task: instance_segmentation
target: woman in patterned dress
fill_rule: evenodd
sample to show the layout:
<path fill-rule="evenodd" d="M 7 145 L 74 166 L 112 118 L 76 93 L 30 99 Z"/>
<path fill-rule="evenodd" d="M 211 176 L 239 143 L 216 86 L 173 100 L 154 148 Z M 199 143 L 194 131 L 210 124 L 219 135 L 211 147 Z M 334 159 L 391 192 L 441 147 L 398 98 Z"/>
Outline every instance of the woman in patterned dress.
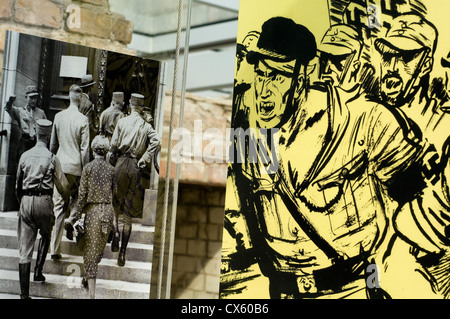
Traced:
<path fill-rule="evenodd" d="M 114 167 L 105 160 L 105 156 L 109 148 L 109 141 L 105 136 L 99 135 L 94 138 L 91 145 L 94 155 L 94 159 L 84 167 L 81 177 L 77 210 L 78 222 L 83 212 L 85 215 L 85 223 L 84 221 L 85 234 L 83 238 L 83 248 L 84 268 L 85 272 L 83 280 L 83 286 L 88 286 L 90 299 L 95 299 L 95 289 L 98 266 L 102 258 L 108 240 L 108 236 L 115 225 L 113 204 L 113 197 L 115 194 L 117 187 L 116 177 Z"/>

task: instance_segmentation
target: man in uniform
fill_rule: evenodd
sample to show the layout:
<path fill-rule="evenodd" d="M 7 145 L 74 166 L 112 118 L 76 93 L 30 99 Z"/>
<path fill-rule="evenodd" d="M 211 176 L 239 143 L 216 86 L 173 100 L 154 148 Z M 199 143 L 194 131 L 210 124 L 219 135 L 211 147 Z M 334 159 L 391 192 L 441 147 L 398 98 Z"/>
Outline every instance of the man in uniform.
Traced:
<path fill-rule="evenodd" d="M 82 91 L 79 85 L 75 84 L 70 87 L 69 92 L 70 104 L 68 108 L 56 114 L 52 131 L 50 145 L 50 151 L 58 156 L 61 162 L 62 169 L 70 185 L 70 198 L 64 199 L 59 192 L 54 192 L 53 198 L 54 204 L 54 212 L 56 220 L 55 227 L 53 230 L 51 246 L 52 255 L 52 259 L 56 260 L 61 258 L 60 249 L 60 245 L 63 233 L 63 228 L 66 228 L 66 235 L 69 240 L 73 240 L 73 228 L 75 207 L 82 170 L 85 165 L 89 162 L 90 156 L 89 144 L 90 138 L 88 118 L 79 111 L 81 100 Z M 64 226 L 64 219 L 70 211 L 70 214 Z"/>
<path fill-rule="evenodd" d="M 123 112 L 124 100 L 124 92 L 113 92 L 111 105 L 106 109 L 102 113 L 100 117 L 100 132 L 103 133 L 110 141 L 113 134 L 118 120 L 125 116 Z"/>
<path fill-rule="evenodd" d="M 236 188 L 235 193 L 228 192 L 227 204 L 237 200 L 238 210 L 245 220 L 249 237 L 249 258 L 258 263 L 261 273 L 268 278 L 268 290 L 272 298 L 309 298 L 332 294 L 335 298 L 345 293 L 366 293 L 370 298 L 387 297 L 388 293 L 377 287 L 365 287 L 364 274 L 370 264 L 375 264 L 383 257 L 383 248 L 393 232 L 390 222 L 392 211 L 383 203 L 392 185 L 408 185 L 420 178 L 414 164 L 420 162 L 421 148 L 405 141 L 395 117 L 382 105 L 368 102 L 364 105 L 337 104 L 330 99 L 329 86 L 318 83 L 308 87 L 306 68 L 317 52 L 314 36 L 304 27 L 289 19 L 277 17 L 264 22 L 255 51 L 247 53 L 247 60 L 254 65 L 255 78 L 254 85 L 255 105 L 250 107 L 249 114 L 250 127 L 260 131 L 260 135 L 274 135 L 271 144 L 263 139 L 255 141 L 270 154 L 280 166 L 275 170 L 267 170 L 267 160 L 259 154 L 258 162 L 232 163 L 229 176 Z M 403 193 L 391 192 L 397 202 L 401 202 Z M 237 135 L 235 143 L 243 143 L 248 139 Z M 237 144 L 236 149 L 247 149 Z"/>
<path fill-rule="evenodd" d="M 149 173 L 150 165 L 154 154 L 158 149 L 160 145 L 160 137 L 150 124 L 145 119 L 145 113 L 150 110 L 144 106 L 144 96 L 140 94 L 132 93 L 130 100 L 131 113 L 118 121 L 113 135 L 111 141 L 111 147 L 108 156 L 114 163 L 116 157 L 117 161 L 115 166 L 118 184 L 117 189 L 117 195 L 114 201 L 114 205 L 116 212 L 116 228 L 118 215 L 121 211 L 123 214 L 123 228 L 121 238 L 121 245 L 118 260 L 118 266 L 125 266 L 125 256 L 126 250 L 132 229 L 132 217 L 141 218 L 145 191 L 150 185 Z"/>
<path fill-rule="evenodd" d="M 422 135 L 434 130 L 436 124 L 442 115 L 441 111 L 437 108 L 436 101 L 428 96 L 428 91 L 430 83 L 430 73 L 432 69 L 437 42 L 437 31 L 435 26 L 421 16 L 413 13 L 407 13 L 399 16 L 392 21 L 391 26 L 387 31 L 385 36 L 374 41 L 375 48 L 380 55 L 379 94 L 380 100 L 395 114 L 405 133 L 405 137 L 413 141 L 420 140 Z"/>
<path fill-rule="evenodd" d="M 416 273 L 404 285 L 405 289 L 398 293 L 406 297 L 405 291 L 410 292 L 407 285 L 419 287 L 424 277 L 433 282 L 432 276 L 422 264 L 435 265 L 450 243 L 450 217 L 447 181 L 450 176 L 446 176 L 444 168 L 449 166 L 449 147 L 450 143 L 448 129 L 450 122 L 449 114 L 440 108 L 436 100 L 429 97 L 428 92 L 436 47 L 438 33 L 434 25 L 418 14 L 406 13 L 395 18 L 384 36 L 374 41 L 376 50 L 380 53 L 380 99 L 395 116 L 403 131 L 404 138 L 416 145 L 422 143 L 427 151 L 422 169 L 424 190 L 416 194 L 411 202 L 396 212 L 393 219 L 395 227 L 408 244 L 405 244 L 398 240 L 392 242 L 390 254 L 394 260 L 399 251 L 404 255 L 397 268 L 391 263 L 391 276 L 385 275 L 386 284 L 393 284 L 393 289 L 397 288 L 391 278 L 398 278 L 398 274 Z M 405 267 L 405 259 L 413 259 L 417 264 L 416 268 L 410 269 Z M 420 288 L 423 292 L 430 291 L 430 296 L 437 287 L 427 285 Z M 404 192 L 405 185 L 399 185 Z"/>
<path fill-rule="evenodd" d="M 362 64 L 360 60 L 363 48 L 363 44 L 357 31 L 351 26 L 343 24 L 338 24 L 330 27 L 325 34 L 318 46 L 319 58 L 319 78 L 324 81 L 329 81 L 331 85 L 337 87 L 342 93 L 346 92 L 355 94 L 360 84 L 360 80 L 359 76 L 362 68 Z"/>
<path fill-rule="evenodd" d="M 9 113 L 12 118 L 18 122 L 21 134 L 17 152 L 17 160 L 19 160 L 22 153 L 34 146 L 36 142 L 36 120 L 41 119 L 47 119 L 47 118 L 43 110 L 37 107 L 38 96 L 39 96 L 36 86 L 27 86 L 26 93 L 27 104 L 23 107 L 17 107 L 12 105 L 15 99 L 15 96 L 10 97 L 6 105 L 5 110 Z"/>
<path fill-rule="evenodd" d="M 62 170 L 61 165 L 57 157 L 50 152 L 47 147 L 52 127 L 52 122 L 41 119 L 36 121 L 36 135 L 37 141 L 35 146 L 23 154 L 20 160 L 17 172 L 16 187 L 16 194 L 20 204 L 18 227 L 19 252 L 20 256 L 19 265 L 19 274 L 21 293 L 21 299 L 29 299 L 30 269 L 35 241 L 39 229 L 41 237 L 39 241 L 35 271 L 34 272 L 34 281 L 46 281 L 42 273 L 49 246 L 51 233 L 54 224 L 54 220 L 52 200 L 52 195 L 54 187 L 62 194 L 65 194 L 68 188 L 68 183 Z"/>

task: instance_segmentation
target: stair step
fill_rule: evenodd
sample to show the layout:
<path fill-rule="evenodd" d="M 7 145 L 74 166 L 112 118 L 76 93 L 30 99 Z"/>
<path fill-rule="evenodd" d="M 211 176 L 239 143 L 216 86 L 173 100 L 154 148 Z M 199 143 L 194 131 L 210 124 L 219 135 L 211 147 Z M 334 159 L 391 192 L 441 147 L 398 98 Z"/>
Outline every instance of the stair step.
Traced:
<path fill-rule="evenodd" d="M 7 300 L 14 299 L 20 299 L 20 294 L 6 294 L 0 293 L 0 300 L 5 299 L 9 299 Z M 49 299 L 51 298 L 39 297 L 33 296 L 33 299 Z"/>
<path fill-rule="evenodd" d="M 153 254 L 153 244 L 144 244 L 133 242 L 130 240 L 127 247 L 126 255 L 128 260 L 147 262 L 151 262 Z M 0 229 L 0 248 L 14 249 L 18 250 L 17 232 L 14 230 L 8 230 Z M 61 253 L 63 256 L 70 255 L 82 256 L 82 252 L 75 241 L 69 241 L 64 235 L 61 244 Z M 118 252 L 111 252 L 111 244 L 108 243 L 104 251 L 104 257 L 113 259 L 118 257 Z M 39 235 L 33 250 L 37 251 Z"/>
<path fill-rule="evenodd" d="M 155 227 L 153 226 L 145 226 L 139 223 L 133 222 L 132 229 L 132 233 L 130 239 L 133 242 L 149 244 L 153 244 Z M 17 217 L 18 211 L 14 212 L 6 212 L 0 213 L 0 228 L 6 230 L 11 230 L 15 232 L 17 231 L 18 215 Z M 121 229 L 122 224 L 119 218 L 119 228 Z"/>
<path fill-rule="evenodd" d="M 117 266 L 117 259 L 102 258 L 102 259 L 98 266 L 98 273 L 97 278 L 102 279 L 120 280 L 124 281 L 145 283 L 150 282 L 150 276 L 152 264 L 148 262 L 139 262 L 127 260 L 125 266 L 121 267 Z M 68 276 L 70 276 L 76 272 L 78 273 L 82 273 L 84 268 L 83 263 L 83 258 L 80 256 L 67 256 L 56 262 L 50 259 L 48 254 L 43 271 L 45 277 L 48 274 L 62 274 Z M 18 271 L 19 255 L 18 250 L 0 248 L 0 269 L 11 270 Z M 32 264 L 33 270 L 35 265 L 35 260 L 36 254 L 34 254 Z"/>
<path fill-rule="evenodd" d="M 84 299 L 88 298 L 88 290 L 81 287 L 81 277 L 56 275 L 50 274 L 46 275 L 46 282 L 42 283 L 32 281 L 33 275 L 32 271 L 30 285 L 30 296 L 45 296 L 46 298 L 63 299 Z M 149 299 L 150 284 L 133 283 L 117 280 L 111 280 L 97 279 L 96 284 L 96 299 Z M 20 295 L 20 287 L 18 275 L 18 271 L 0 269 L 0 290 L 2 294 L 13 295 Z"/>
<path fill-rule="evenodd" d="M 110 243 L 106 246 L 102 260 L 99 265 L 96 286 L 96 299 L 148 299 L 150 290 L 150 280 L 152 264 L 154 232 L 154 226 L 146 226 L 139 223 L 139 219 L 133 220 L 132 232 L 126 254 L 126 265 L 120 268 L 117 264 L 118 252 L 112 252 Z M 81 286 L 81 277 L 83 273 L 83 254 L 75 241 L 69 241 L 64 234 L 62 239 L 61 246 L 62 259 L 55 261 L 51 260 L 51 252 L 48 253 L 43 272 L 46 279 L 46 283 L 33 282 L 33 273 L 37 252 L 33 254 L 31 279 L 30 284 L 30 294 L 33 299 L 81 299 L 88 298 L 88 290 Z M 20 299 L 20 288 L 18 270 L 19 256 L 17 236 L 17 226 L 18 220 L 17 212 L 0 212 L 0 299 Z M 38 234 L 33 251 L 37 251 L 40 236 Z"/>

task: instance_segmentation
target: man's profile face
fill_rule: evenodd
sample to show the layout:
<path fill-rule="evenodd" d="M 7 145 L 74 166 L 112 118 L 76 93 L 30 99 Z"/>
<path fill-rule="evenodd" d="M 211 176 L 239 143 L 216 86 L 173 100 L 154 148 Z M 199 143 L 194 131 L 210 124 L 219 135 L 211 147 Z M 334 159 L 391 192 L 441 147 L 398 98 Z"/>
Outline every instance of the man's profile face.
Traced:
<path fill-rule="evenodd" d="M 356 83 L 356 78 L 352 72 L 358 71 L 352 69 L 353 62 L 356 52 L 350 53 L 351 54 L 334 55 L 330 53 L 324 52 L 320 52 L 320 78 L 326 81 L 330 81 L 332 85 L 341 87 L 345 90 L 350 90 Z"/>
<path fill-rule="evenodd" d="M 282 117 L 286 110 L 287 102 L 292 84 L 292 74 L 282 69 L 282 63 L 271 62 L 262 60 L 255 66 L 255 88 L 256 108 L 259 125 L 263 128 L 272 128 L 276 126 L 280 123 Z"/>
<path fill-rule="evenodd" d="M 421 67 L 421 60 L 425 54 L 425 50 L 405 51 L 400 51 L 391 49 L 385 46 L 381 53 L 381 66 L 380 91 L 382 99 L 390 105 L 395 106 L 400 106 L 407 101 L 407 97 L 411 92 L 411 84 L 417 80 L 418 73 L 417 72 Z"/>

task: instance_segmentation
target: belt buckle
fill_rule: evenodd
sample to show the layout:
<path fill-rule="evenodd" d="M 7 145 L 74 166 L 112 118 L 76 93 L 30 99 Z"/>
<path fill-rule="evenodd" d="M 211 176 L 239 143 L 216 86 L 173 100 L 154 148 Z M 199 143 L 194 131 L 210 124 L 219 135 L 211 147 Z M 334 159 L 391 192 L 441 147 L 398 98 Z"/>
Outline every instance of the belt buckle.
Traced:
<path fill-rule="evenodd" d="M 310 274 L 312 275 L 304 275 L 297 277 L 297 286 L 300 293 L 317 293 L 318 291 L 317 289 L 315 280 L 314 275 Z"/>

